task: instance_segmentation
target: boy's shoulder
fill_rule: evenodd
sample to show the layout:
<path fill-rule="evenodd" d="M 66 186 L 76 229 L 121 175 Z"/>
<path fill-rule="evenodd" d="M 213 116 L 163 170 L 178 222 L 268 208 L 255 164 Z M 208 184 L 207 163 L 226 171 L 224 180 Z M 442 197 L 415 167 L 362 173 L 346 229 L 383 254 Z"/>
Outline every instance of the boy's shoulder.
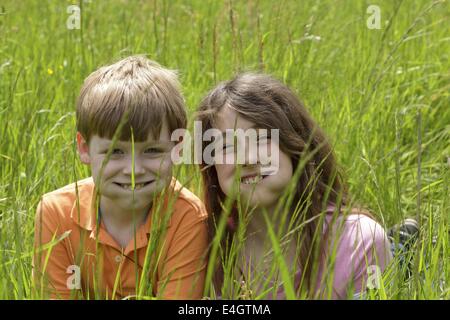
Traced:
<path fill-rule="evenodd" d="M 95 188 L 94 179 L 91 177 L 77 181 L 43 195 L 39 205 L 38 211 L 42 209 L 43 214 L 47 215 L 58 215 L 57 219 L 72 219 L 72 214 L 78 198 L 78 202 L 83 215 L 87 214 L 92 204 Z M 207 215 L 205 207 L 202 201 L 191 191 L 173 177 L 170 185 L 176 194 L 176 198 L 173 210 L 172 221 L 177 220 L 181 221 L 186 219 L 198 221 L 207 219 Z M 87 218 L 83 220 L 91 220 Z"/>
<path fill-rule="evenodd" d="M 94 182 L 92 176 L 72 183 L 55 190 L 45 193 L 42 197 L 43 199 L 51 201 L 68 201 L 66 200 L 73 201 L 75 198 L 76 200 L 77 192 L 80 196 L 88 193 L 92 195 L 94 188 Z"/>
<path fill-rule="evenodd" d="M 193 212 L 198 219 L 203 220 L 207 219 L 207 214 L 206 209 L 203 202 L 190 190 L 186 187 L 182 185 L 179 181 L 173 178 L 171 184 L 171 185 L 177 196 L 177 199 L 175 205 L 175 211 Z"/>
<path fill-rule="evenodd" d="M 47 193 L 42 196 L 39 204 L 40 208 L 52 209 L 43 211 L 47 214 L 50 211 L 65 217 L 69 217 L 73 209 L 78 197 L 80 203 L 85 204 L 91 201 L 94 189 L 94 182 L 92 177 L 91 177 L 77 181 L 60 188 Z"/>

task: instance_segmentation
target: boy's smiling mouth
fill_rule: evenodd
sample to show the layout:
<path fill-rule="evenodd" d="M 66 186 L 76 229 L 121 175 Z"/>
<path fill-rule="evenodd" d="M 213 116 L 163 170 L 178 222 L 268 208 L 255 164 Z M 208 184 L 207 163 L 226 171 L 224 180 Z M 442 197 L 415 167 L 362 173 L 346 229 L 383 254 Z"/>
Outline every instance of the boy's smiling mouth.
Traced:
<path fill-rule="evenodd" d="M 155 181 L 153 180 L 150 181 L 137 183 L 135 183 L 135 190 L 139 190 L 149 185 Z M 131 183 L 124 183 L 114 182 L 114 184 L 126 190 L 132 190 L 132 186 Z"/>

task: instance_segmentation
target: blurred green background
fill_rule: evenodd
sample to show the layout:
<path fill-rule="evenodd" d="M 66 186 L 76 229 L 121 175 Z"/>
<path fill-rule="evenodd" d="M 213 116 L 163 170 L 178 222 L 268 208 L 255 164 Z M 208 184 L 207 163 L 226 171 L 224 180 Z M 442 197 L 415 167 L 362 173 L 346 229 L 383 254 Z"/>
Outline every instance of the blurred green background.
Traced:
<path fill-rule="evenodd" d="M 400 291 L 389 292 L 387 298 L 449 298 L 449 251 L 448 247 L 450 142 L 449 77 L 450 8 L 448 1 L 401 0 L 227 1 L 198 0 L 188 1 L 64 1 L 0 0 L 0 299 L 31 299 L 31 264 L 34 212 L 41 195 L 89 175 L 88 168 L 79 163 L 75 150 L 75 101 L 84 78 L 97 68 L 132 54 L 146 54 L 166 67 L 178 70 L 190 116 L 194 112 L 203 95 L 218 82 L 228 79 L 240 71 L 260 71 L 272 74 L 289 85 L 300 97 L 332 142 L 349 183 L 350 191 L 357 200 L 365 204 L 387 227 L 407 216 L 419 216 L 423 229 L 420 256 L 422 275 L 414 285 Z M 200 195 L 200 177 L 196 168 L 184 167 L 178 179 L 189 182 L 189 187 Z M 68 29 L 67 24 L 75 16 L 67 9 L 71 4 L 80 7 L 80 29 Z M 380 10 L 380 29 L 369 29 L 368 24 L 374 15 L 366 10 L 376 4 Z"/>

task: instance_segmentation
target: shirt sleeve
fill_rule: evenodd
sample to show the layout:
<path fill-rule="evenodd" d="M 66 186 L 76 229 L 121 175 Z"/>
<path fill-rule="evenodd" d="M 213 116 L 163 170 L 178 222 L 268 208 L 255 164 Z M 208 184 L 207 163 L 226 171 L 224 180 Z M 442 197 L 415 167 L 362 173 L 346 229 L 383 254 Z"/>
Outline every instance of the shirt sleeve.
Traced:
<path fill-rule="evenodd" d="M 45 198 L 38 203 L 35 219 L 35 232 L 34 245 L 33 268 L 33 278 L 40 297 L 49 297 L 52 299 L 69 299 L 71 291 L 67 284 L 70 280 L 71 275 L 67 270 L 68 266 L 74 265 L 66 247 L 68 232 L 65 231 L 59 221 L 57 212 Z"/>
<path fill-rule="evenodd" d="M 164 299 L 198 299 L 202 298 L 206 273 L 208 246 L 208 232 L 206 215 L 206 211 L 203 206 L 199 208 L 189 206 L 183 217 L 178 223 L 175 233 L 168 248 L 167 254 L 161 269 L 157 286 L 158 290 L 157 295 Z"/>
<path fill-rule="evenodd" d="M 390 250 L 389 241 L 383 227 L 371 218 L 363 215 L 354 215 L 358 218 L 352 218 L 352 222 L 348 222 L 341 236 L 340 243 L 337 250 L 335 269 L 335 273 L 334 298 L 346 299 L 352 296 L 357 297 L 363 295 L 367 288 L 371 289 L 379 287 L 382 274 L 392 258 Z"/>
<path fill-rule="evenodd" d="M 358 231 L 359 243 L 355 248 L 352 259 L 354 261 L 355 271 L 353 280 L 354 284 L 355 294 L 360 294 L 365 292 L 367 288 L 371 289 L 375 289 L 379 288 L 382 274 L 391 260 L 392 259 L 388 237 L 385 232 L 383 227 L 368 217 L 360 218 Z"/>

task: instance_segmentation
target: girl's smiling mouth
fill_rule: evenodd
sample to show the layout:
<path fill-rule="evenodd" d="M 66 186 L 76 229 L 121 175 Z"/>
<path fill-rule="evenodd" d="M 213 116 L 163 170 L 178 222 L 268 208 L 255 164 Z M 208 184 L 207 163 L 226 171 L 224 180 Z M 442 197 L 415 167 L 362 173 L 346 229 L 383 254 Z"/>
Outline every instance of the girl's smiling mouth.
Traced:
<path fill-rule="evenodd" d="M 253 174 L 251 175 L 249 175 L 241 177 L 241 183 L 246 185 L 259 183 L 261 181 L 267 177 L 267 175 Z"/>

